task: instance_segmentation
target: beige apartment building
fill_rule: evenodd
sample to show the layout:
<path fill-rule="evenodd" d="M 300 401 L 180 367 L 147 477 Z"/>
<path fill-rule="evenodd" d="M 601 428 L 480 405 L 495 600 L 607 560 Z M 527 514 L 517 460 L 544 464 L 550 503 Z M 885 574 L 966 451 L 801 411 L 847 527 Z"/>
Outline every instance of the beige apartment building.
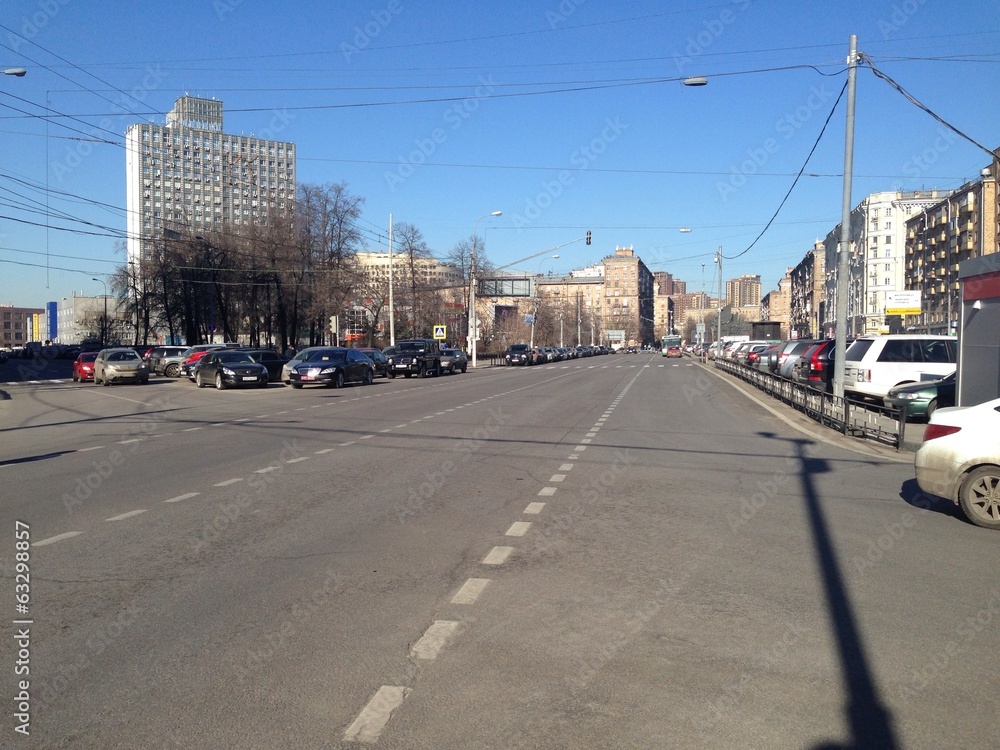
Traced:
<path fill-rule="evenodd" d="M 825 279 L 826 275 L 824 242 L 816 241 L 814 246 L 790 272 L 791 294 L 789 318 L 791 336 L 795 338 L 814 338 L 823 335 L 822 324 L 825 305 Z"/>

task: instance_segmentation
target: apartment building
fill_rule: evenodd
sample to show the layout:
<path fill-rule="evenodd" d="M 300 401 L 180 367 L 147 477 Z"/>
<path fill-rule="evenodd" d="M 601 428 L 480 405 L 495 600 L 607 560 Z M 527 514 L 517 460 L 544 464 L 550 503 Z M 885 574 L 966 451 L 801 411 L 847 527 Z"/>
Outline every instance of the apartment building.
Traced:
<path fill-rule="evenodd" d="M 43 317 L 45 312 L 43 308 L 23 308 L 10 305 L 0 305 L 0 348 L 9 349 L 16 347 L 22 347 L 30 341 L 39 341 L 39 319 Z"/>
<path fill-rule="evenodd" d="M 789 313 L 791 336 L 795 338 L 812 338 L 823 335 L 824 310 L 826 303 L 826 254 L 823 241 L 816 241 L 812 250 L 808 251 L 800 262 L 790 272 L 790 309 Z"/>
<path fill-rule="evenodd" d="M 184 96 L 177 99 L 164 125 L 139 123 L 129 126 L 126 133 L 127 254 L 129 262 L 138 262 L 149 256 L 154 243 L 162 240 L 165 229 L 190 234 L 225 231 L 227 227 L 264 225 L 273 210 L 291 211 L 294 206 L 296 186 L 296 153 L 294 143 L 223 132 L 223 102 L 213 99 Z M 262 135 L 281 128 L 272 119 L 272 127 Z"/>
<path fill-rule="evenodd" d="M 923 208 L 906 222 L 904 289 L 921 291 L 921 314 L 905 316 L 903 324 L 907 330 L 940 334 L 956 334 L 962 306 L 960 295 L 959 266 L 963 261 L 998 253 L 997 175 L 993 168 L 984 169 L 980 179 L 966 183 L 961 188 Z"/>

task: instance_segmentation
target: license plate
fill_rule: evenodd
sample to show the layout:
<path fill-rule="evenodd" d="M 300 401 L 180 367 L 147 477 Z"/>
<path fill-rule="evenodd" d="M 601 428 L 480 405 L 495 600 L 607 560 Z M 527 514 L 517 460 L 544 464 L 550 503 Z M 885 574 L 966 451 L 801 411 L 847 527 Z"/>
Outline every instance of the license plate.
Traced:
<path fill-rule="evenodd" d="M 257 378 L 253 376 L 243 376 L 242 379 L 244 381 L 253 381 L 257 380 Z"/>
<path fill-rule="evenodd" d="M 301 376 L 301 380 L 314 380 L 315 378 L 314 376 L 306 374 Z"/>

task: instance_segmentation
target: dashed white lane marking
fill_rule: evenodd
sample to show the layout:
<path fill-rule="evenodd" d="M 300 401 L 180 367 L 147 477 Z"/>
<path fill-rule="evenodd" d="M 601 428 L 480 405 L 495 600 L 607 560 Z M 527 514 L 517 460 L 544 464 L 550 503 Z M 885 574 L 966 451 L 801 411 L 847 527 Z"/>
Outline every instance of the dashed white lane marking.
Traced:
<path fill-rule="evenodd" d="M 504 546 L 495 546 L 482 561 L 483 564 L 492 565 L 499 565 L 505 563 L 513 551 L 514 547 Z"/>
<path fill-rule="evenodd" d="M 226 426 L 227 422 L 220 422 L 218 423 L 213 423 L 209 426 L 214 427 L 219 427 Z"/>
<path fill-rule="evenodd" d="M 393 428 L 391 429 L 399 429 L 408 426 L 408 423 L 404 423 L 396 426 Z"/>
<path fill-rule="evenodd" d="M 242 422 L 251 421 L 251 418 L 241 418 L 233 420 L 235 422 Z"/>
<path fill-rule="evenodd" d="M 456 621 L 435 620 L 424 634 L 410 649 L 410 654 L 412 658 L 424 660 L 434 660 L 442 649 L 457 631 L 460 623 Z"/>
<path fill-rule="evenodd" d="M 573 466 L 573 464 L 562 464 L 559 468 L 559 470 L 564 472 L 572 470 Z"/>
<path fill-rule="evenodd" d="M 399 686 L 382 686 L 373 697 L 346 731 L 343 739 L 348 742 L 358 742 L 373 743 L 377 741 L 395 709 L 401 705 L 413 688 Z"/>
<path fill-rule="evenodd" d="M 549 481 L 552 482 L 564 482 L 566 475 L 564 474 L 553 474 Z"/>
<path fill-rule="evenodd" d="M 184 432 L 188 432 L 197 431 L 202 429 L 202 427 L 194 427 L 190 428 L 186 428 L 180 431 Z"/>
<path fill-rule="evenodd" d="M 596 437 L 597 433 L 596 431 L 592 431 L 585 434 L 587 438 L 591 438 Z"/>
<path fill-rule="evenodd" d="M 365 440 L 370 439 L 374 437 L 374 434 L 369 434 L 367 435 L 361 436 L 360 435 L 359 440 Z"/>
<path fill-rule="evenodd" d="M 551 496 L 555 494 L 557 488 L 553 487 L 544 487 L 538 492 L 538 496 Z"/>
<path fill-rule="evenodd" d="M 255 471 L 254 473 L 258 474 L 262 474 L 271 472 L 277 470 L 279 467 L 275 465 L 272 465 Z"/>
<path fill-rule="evenodd" d="M 296 411 L 301 411 L 306 410 L 306 407 L 299 407 L 294 410 Z"/>
<path fill-rule="evenodd" d="M 45 539 L 36 542 L 36 541 L 31 542 L 31 547 L 38 547 L 45 546 L 80 535 L 84 532 L 72 531 L 71 532 L 67 532 Z"/>
<path fill-rule="evenodd" d="M 489 583 L 491 579 L 471 578 L 464 583 L 462 587 L 454 596 L 450 601 L 454 604 L 473 604 Z"/>
<path fill-rule="evenodd" d="M 132 439 L 125 440 L 121 441 L 118 441 L 118 444 L 123 445 L 141 442 L 139 438 L 134 438 Z"/>
<path fill-rule="evenodd" d="M 339 447 L 344 447 L 356 444 L 357 441 L 350 441 L 339 444 Z"/>
<path fill-rule="evenodd" d="M 321 408 L 325 405 L 323 404 L 320 404 L 316 405 L 312 405 L 314 406 L 310 407 L 314 409 Z"/>
<path fill-rule="evenodd" d="M 656 366 L 660 368 L 666 367 L 665 366 L 664 364 L 660 364 Z"/>
<path fill-rule="evenodd" d="M 379 434 L 383 434 L 386 433 L 391 432 L 393 428 L 384 428 L 386 429 L 379 430 Z"/>
<path fill-rule="evenodd" d="M 587 445 L 579 445 L 574 449 L 578 452 L 581 452 L 587 449 Z"/>
<path fill-rule="evenodd" d="M 566 458 L 569 460 L 576 460 L 580 457 L 576 454 L 571 454 Z"/>
<path fill-rule="evenodd" d="M 528 514 L 537 514 L 541 513 L 542 509 L 545 507 L 546 503 L 542 502 L 530 502 L 523 512 L 523 513 Z"/>
<path fill-rule="evenodd" d="M 82 448 L 77 451 L 78 452 L 87 452 L 104 448 L 104 446 L 92 446 L 90 447 Z"/>
<path fill-rule="evenodd" d="M 318 450 L 314 452 L 316 455 L 320 455 L 325 454 L 331 452 L 335 450 L 335 448 L 326 448 L 324 449 Z"/>
<path fill-rule="evenodd" d="M 592 442 L 592 438 L 583 438 L 585 439 L 581 439 L 580 443 L 583 445 L 586 445 Z"/>
<path fill-rule="evenodd" d="M 269 417 L 271 415 L 265 414 L 261 415 L 257 415 L 254 419 L 265 419 Z"/>
<path fill-rule="evenodd" d="M 524 536 L 530 528 L 531 524 L 530 522 L 523 522 L 519 521 L 512 524 L 505 534 L 507 536 L 513 536 L 515 537 Z"/>
<path fill-rule="evenodd" d="M 223 487 L 238 483 L 243 481 L 243 478 L 233 478 L 215 484 L 212 486 L 219 487 Z"/>
<path fill-rule="evenodd" d="M 286 462 L 287 464 L 291 464 L 301 462 L 309 459 L 308 455 L 303 457 L 299 457 L 292 459 L 287 460 Z"/>
<path fill-rule="evenodd" d="M 145 509 L 139 509 L 131 511 L 110 518 L 104 519 L 109 522 L 119 521 L 144 513 L 148 511 Z"/>
<path fill-rule="evenodd" d="M 284 410 L 276 412 L 277 415 L 286 414 L 289 412 L 287 410 Z"/>
<path fill-rule="evenodd" d="M 168 499 L 163 502 L 168 503 L 173 503 L 178 502 L 192 498 L 200 494 L 201 493 L 195 492 L 190 492 L 192 493 L 187 493 Z"/>

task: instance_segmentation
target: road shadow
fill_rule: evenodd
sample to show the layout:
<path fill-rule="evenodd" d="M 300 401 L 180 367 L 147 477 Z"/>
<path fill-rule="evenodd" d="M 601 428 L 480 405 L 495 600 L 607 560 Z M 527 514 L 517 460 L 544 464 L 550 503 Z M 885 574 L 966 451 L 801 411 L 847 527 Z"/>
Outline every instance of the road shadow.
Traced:
<path fill-rule="evenodd" d="M 813 539 L 816 561 L 822 582 L 848 701 L 844 711 L 851 738 L 847 744 L 832 741 L 813 744 L 813 750 L 892 750 L 900 746 L 892 725 L 892 717 L 884 706 L 871 667 L 850 595 L 842 574 L 838 557 L 814 478 L 831 470 L 827 460 L 806 456 L 806 449 L 814 441 L 798 438 L 783 438 L 769 432 L 760 432 L 761 437 L 793 443 L 799 466 L 799 472 L 805 506 Z"/>
<path fill-rule="evenodd" d="M 956 502 L 922 491 L 915 478 L 907 480 L 902 484 L 899 495 L 907 504 L 913 507 L 951 517 L 969 524 Z"/>

